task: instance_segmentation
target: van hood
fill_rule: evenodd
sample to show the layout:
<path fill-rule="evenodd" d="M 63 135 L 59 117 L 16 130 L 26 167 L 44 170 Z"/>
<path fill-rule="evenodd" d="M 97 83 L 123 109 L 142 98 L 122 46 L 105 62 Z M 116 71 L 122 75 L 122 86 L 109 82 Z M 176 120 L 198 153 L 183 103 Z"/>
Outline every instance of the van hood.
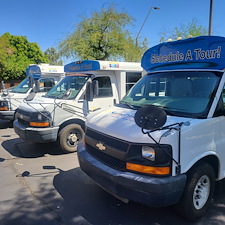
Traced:
<path fill-rule="evenodd" d="M 43 97 L 37 97 L 35 98 L 31 101 L 26 101 L 20 104 L 19 109 L 28 111 L 33 112 L 39 110 L 37 111 L 42 111 L 46 109 L 47 106 L 54 104 L 55 100 L 55 99 Z M 57 99 L 56 101 L 57 103 L 61 102 L 63 102 L 59 100 L 61 99 Z"/>
<path fill-rule="evenodd" d="M 29 94 L 27 93 L 16 93 L 8 92 L 8 94 L 4 95 L 2 92 L 1 97 L 1 98 L 5 99 L 4 98 L 6 99 L 11 98 L 11 99 L 16 98 L 21 99 L 19 98 L 23 99 Z"/>
<path fill-rule="evenodd" d="M 119 106 L 115 106 L 92 113 L 87 116 L 86 125 L 87 127 L 100 132 L 129 142 L 142 143 L 151 142 L 148 135 L 143 135 L 141 128 L 137 126 L 134 120 L 134 116 L 136 112 L 136 110 L 118 107 Z M 167 120 L 164 126 L 170 125 L 176 123 L 180 123 L 190 121 L 194 119 L 190 118 L 187 118 L 172 116 L 167 116 Z M 167 130 L 156 131 L 151 133 L 152 137 L 158 141 L 159 139 Z M 184 126 L 183 125 L 184 129 L 188 129 L 188 126 Z"/>

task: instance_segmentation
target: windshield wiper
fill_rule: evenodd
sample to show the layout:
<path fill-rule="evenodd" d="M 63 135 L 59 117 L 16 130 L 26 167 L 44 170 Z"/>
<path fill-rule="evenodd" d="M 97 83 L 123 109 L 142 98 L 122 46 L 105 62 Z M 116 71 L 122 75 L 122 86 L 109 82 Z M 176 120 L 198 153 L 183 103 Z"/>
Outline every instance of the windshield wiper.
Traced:
<path fill-rule="evenodd" d="M 65 93 L 67 92 L 65 91 L 61 93 L 57 93 L 57 92 L 50 95 L 46 94 L 45 97 L 54 98 L 58 99 L 62 98 Z"/>
<path fill-rule="evenodd" d="M 57 93 L 56 91 L 57 95 L 56 94 L 54 95 L 55 94 L 50 95 L 46 95 L 46 96 L 51 98 L 52 97 L 58 99 L 68 99 L 66 98 L 70 97 L 71 93 L 72 93 L 72 89 L 69 89 L 61 93 Z"/>
<path fill-rule="evenodd" d="M 126 105 L 127 106 L 131 109 L 138 110 L 136 109 L 140 108 L 140 106 L 136 106 L 128 103 L 126 102 L 121 101 L 120 104 Z"/>

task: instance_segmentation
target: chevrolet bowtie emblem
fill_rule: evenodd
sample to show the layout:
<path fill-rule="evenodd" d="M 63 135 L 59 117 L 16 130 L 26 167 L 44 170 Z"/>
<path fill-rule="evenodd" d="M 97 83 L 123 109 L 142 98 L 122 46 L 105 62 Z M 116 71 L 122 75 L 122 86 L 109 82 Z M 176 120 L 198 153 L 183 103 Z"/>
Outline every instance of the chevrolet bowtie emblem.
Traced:
<path fill-rule="evenodd" d="M 99 150 L 103 151 L 107 148 L 103 145 L 105 144 L 103 144 L 99 142 L 99 143 L 96 144 L 96 146 Z"/>

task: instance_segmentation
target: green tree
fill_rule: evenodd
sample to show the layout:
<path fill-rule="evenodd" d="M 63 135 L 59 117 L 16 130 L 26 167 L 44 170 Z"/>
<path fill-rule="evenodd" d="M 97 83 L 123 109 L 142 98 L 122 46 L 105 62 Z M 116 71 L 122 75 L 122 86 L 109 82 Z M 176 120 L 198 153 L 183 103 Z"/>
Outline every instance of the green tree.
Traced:
<path fill-rule="evenodd" d="M 13 51 L 11 47 L 10 49 L 10 44 L 8 39 L 5 37 L 0 37 L 0 70 L 1 72 L 4 67 L 4 61 L 6 61 L 8 55 L 12 54 Z"/>
<path fill-rule="evenodd" d="M 185 39 L 189 37 L 195 37 L 203 35 L 207 35 L 208 32 L 206 28 L 199 24 L 199 23 L 196 19 L 192 19 L 192 21 L 186 24 L 180 24 L 180 26 L 178 27 L 176 27 L 172 30 L 159 33 L 162 35 L 161 41 L 165 41 L 168 39 L 176 40 L 179 36 L 180 37 L 183 39 Z"/>
<path fill-rule="evenodd" d="M 30 64 L 48 63 L 48 58 L 44 55 L 40 49 L 40 48 L 37 43 L 33 43 L 29 42 L 25 36 L 16 36 L 9 34 L 11 33 L 6 33 L 1 36 L 0 37 L 0 80 L 17 79 L 21 79 L 25 77 L 25 73 L 26 67 Z"/>
<path fill-rule="evenodd" d="M 60 59 L 60 55 L 54 47 L 51 47 L 47 49 L 44 53 L 48 58 L 50 64 L 53 65 L 63 65 L 63 61 L 64 60 Z"/>
<path fill-rule="evenodd" d="M 135 45 L 135 41 L 127 27 L 132 27 L 134 19 L 124 12 L 117 12 L 114 6 L 110 5 L 109 7 L 100 9 L 100 12 L 94 11 L 89 18 L 82 17 L 81 22 L 75 26 L 75 30 L 70 34 L 64 40 L 60 42 L 59 47 L 61 55 L 67 58 L 86 60 L 85 59 L 107 60 L 111 60 L 140 61 L 141 57 L 143 53 L 147 48 L 147 42 L 145 38 L 142 42 L 140 40 L 138 46 Z"/>

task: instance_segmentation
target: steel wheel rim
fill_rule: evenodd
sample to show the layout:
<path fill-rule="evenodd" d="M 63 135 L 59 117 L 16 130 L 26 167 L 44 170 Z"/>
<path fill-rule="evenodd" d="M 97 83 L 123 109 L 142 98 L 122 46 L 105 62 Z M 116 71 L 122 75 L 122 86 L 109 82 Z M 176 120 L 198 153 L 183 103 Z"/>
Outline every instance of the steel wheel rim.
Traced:
<path fill-rule="evenodd" d="M 79 132 L 75 131 L 71 131 L 68 136 L 67 139 L 67 144 L 72 147 L 76 146 L 78 144 L 80 137 L 80 136 Z"/>
<path fill-rule="evenodd" d="M 198 181 L 195 187 L 193 195 L 193 201 L 194 207 L 198 210 L 202 208 L 203 208 L 207 201 L 210 193 L 210 189 L 211 185 L 210 184 L 210 180 L 208 176 L 204 175 L 198 180 Z"/>

